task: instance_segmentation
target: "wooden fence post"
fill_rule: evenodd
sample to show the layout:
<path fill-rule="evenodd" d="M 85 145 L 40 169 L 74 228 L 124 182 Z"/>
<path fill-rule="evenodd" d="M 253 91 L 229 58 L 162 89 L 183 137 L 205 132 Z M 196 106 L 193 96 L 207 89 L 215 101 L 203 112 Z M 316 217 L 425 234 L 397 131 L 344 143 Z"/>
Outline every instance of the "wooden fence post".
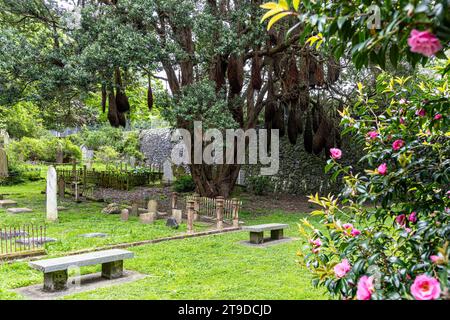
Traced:
<path fill-rule="evenodd" d="M 194 221 L 197 221 L 199 218 L 199 213 L 200 205 L 199 200 L 200 202 L 200 195 L 196 193 L 195 192 L 193 196 L 194 204 Z"/>
<path fill-rule="evenodd" d="M 187 203 L 187 232 L 188 234 L 192 234 L 194 232 L 193 227 L 194 210 L 194 206 L 195 204 L 194 200 L 188 200 Z"/>
<path fill-rule="evenodd" d="M 216 197 L 216 209 L 217 225 L 217 229 L 223 229 L 223 223 L 224 205 L 224 197 L 220 196 Z"/>
<path fill-rule="evenodd" d="M 239 203 L 238 199 L 234 198 L 232 200 L 232 213 L 233 223 L 233 227 L 239 227 Z"/>

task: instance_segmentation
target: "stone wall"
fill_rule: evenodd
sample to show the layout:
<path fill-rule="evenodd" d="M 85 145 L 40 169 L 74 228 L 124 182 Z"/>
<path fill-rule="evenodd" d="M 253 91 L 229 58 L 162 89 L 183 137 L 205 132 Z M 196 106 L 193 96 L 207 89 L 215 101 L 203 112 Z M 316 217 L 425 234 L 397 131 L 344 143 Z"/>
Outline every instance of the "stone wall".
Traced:
<path fill-rule="evenodd" d="M 341 190 L 341 186 L 330 181 L 330 175 L 324 173 L 324 168 L 326 164 L 326 159 L 324 154 L 318 156 L 307 153 L 304 149 L 301 138 L 295 146 L 289 143 L 286 136 L 281 140 L 280 147 L 280 169 L 277 175 L 271 177 L 274 187 L 272 191 L 293 194 L 309 194 L 318 192 L 321 194 L 326 194 L 330 192 L 336 192 Z M 170 140 L 170 129 L 153 129 L 149 130 L 142 130 L 140 134 L 141 147 L 141 151 L 145 156 L 147 164 L 157 164 L 162 165 L 166 159 L 171 157 L 172 144 Z M 342 162 L 346 165 L 351 164 L 358 170 L 354 160 L 359 158 L 359 152 L 351 143 L 344 141 Z M 250 177 L 258 176 L 260 167 L 257 165 L 244 165 L 242 177 L 246 177 L 238 182 L 245 185 L 248 181 Z"/>
<path fill-rule="evenodd" d="M 308 153 L 304 150 L 302 138 L 295 145 L 291 145 L 287 139 L 287 137 L 283 137 L 280 142 L 280 166 L 278 174 L 271 177 L 272 183 L 272 191 L 283 193 L 307 195 L 318 192 L 319 194 L 338 193 L 342 188 L 342 184 L 333 183 L 330 179 L 331 174 L 325 174 L 324 170 L 327 160 L 323 152 L 318 156 Z M 359 159 L 359 153 L 361 152 L 350 143 L 344 141 L 342 146 L 343 152 L 343 156 L 340 161 L 345 165 L 352 165 L 357 170 L 359 169 L 357 164 L 355 163 L 355 159 Z M 249 178 L 258 176 L 260 171 L 258 165 L 244 165 L 245 179 L 248 185 Z"/>

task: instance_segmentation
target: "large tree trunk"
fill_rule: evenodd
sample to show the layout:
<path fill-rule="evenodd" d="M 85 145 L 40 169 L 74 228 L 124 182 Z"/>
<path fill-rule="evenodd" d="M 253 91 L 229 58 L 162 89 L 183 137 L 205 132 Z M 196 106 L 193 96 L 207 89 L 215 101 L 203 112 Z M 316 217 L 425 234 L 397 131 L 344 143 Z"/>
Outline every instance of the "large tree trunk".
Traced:
<path fill-rule="evenodd" d="M 222 196 L 228 198 L 233 190 L 238 176 L 241 165 L 231 165 L 227 164 L 219 165 L 214 168 L 209 165 L 201 164 L 195 165 L 195 164 L 190 165 L 191 174 L 196 185 L 197 191 L 201 196 L 210 197 Z M 213 172 L 215 168 L 216 172 Z"/>

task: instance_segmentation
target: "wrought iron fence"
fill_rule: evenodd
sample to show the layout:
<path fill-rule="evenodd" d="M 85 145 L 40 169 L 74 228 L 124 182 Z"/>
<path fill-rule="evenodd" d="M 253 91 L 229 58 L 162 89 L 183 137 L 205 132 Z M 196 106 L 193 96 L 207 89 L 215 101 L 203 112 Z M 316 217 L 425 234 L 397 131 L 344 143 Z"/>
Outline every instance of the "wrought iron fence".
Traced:
<path fill-rule="evenodd" d="M 3 258 L 12 256 L 30 254 L 43 251 L 46 237 L 47 226 L 43 225 L 27 224 L 28 225 L 16 226 L 0 226 L 0 259 Z"/>

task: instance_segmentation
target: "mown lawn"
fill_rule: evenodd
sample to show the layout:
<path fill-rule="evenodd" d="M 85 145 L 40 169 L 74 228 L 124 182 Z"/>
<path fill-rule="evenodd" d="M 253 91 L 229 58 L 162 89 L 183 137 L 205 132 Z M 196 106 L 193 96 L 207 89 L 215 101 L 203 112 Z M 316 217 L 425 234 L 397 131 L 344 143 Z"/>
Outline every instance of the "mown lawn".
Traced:
<path fill-rule="evenodd" d="M 130 283 L 95 290 L 66 297 L 66 299 L 328 299 L 323 291 L 311 287 L 311 274 L 297 263 L 296 253 L 299 248 L 299 241 L 293 241 L 263 248 L 259 248 L 244 246 L 239 242 L 248 239 L 248 232 L 235 232 L 224 234 L 164 242 L 130 248 L 135 254 L 135 258 L 125 261 L 125 268 L 148 275 L 146 278 Z M 155 225 L 142 225 L 136 219 L 122 223 L 117 215 L 110 216 L 101 214 L 102 203 L 86 203 L 78 204 L 67 202 L 62 204 L 70 209 L 60 213 L 60 221 L 49 225 L 48 236 L 58 238 L 58 242 L 47 245 L 49 256 L 62 256 L 66 252 L 79 249 L 109 244 L 158 238 L 185 231 L 185 225 L 175 231 L 164 226 L 164 220 L 159 220 Z M 44 189 L 41 181 L 13 187 L 0 187 L 0 193 L 10 193 L 7 197 L 18 201 L 19 206 L 27 206 L 34 209 L 36 213 L 19 215 L 11 215 L 0 209 L 0 224 L 7 224 L 29 222 L 43 222 L 45 215 L 45 196 L 40 193 Z M 29 268 L 26 262 L 0 263 L 0 299 L 23 299 L 20 295 L 14 293 L 12 289 L 33 284 L 42 283 L 42 274 Z M 288 223 L 290 227 L 285 234 L 290 237 L 298 237 L 297 223 L 306 214 L 277 212 L 266 215 L 257 215 L 250 213 L 242 213 L 241 218 L 247 225 L 274 222 Z M 81 238 L 80 233 L 99 232 L 109 233 L 110 237 L 89 239 Z M 100 272 L 100 266 L 82 267 L 82 273 Z M 204 226 L 197 225 L 195 230 L 203 230 Z"/>

